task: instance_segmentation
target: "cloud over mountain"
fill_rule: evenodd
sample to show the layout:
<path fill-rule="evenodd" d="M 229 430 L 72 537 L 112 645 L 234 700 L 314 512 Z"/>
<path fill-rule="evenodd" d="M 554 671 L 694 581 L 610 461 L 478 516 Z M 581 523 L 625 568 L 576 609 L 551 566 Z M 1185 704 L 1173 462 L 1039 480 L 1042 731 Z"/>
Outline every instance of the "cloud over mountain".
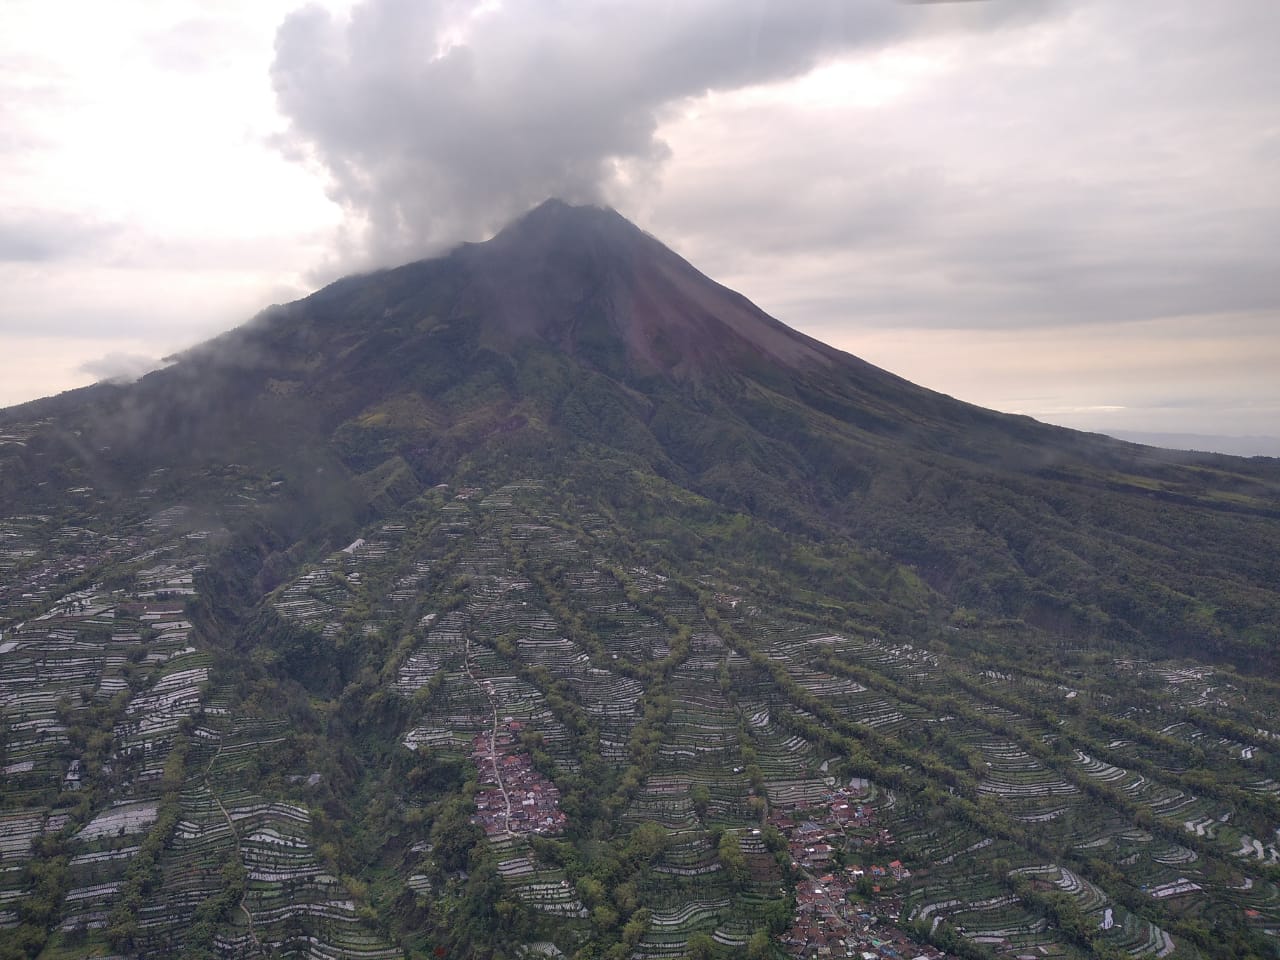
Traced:
<path fill-rule="evenodd" d="M 386 263 L 423 255 L 451 241 L 483 233 L 549 195 L 576 201 L 615 200 L 654 177 L 669 151 L 657 132 L 666 111 L 684 99 L 771 82 L 807 73 L 824 58 L 859 48 L 872 49 L 921 31 L 987 27 L 1038 15 L 1051 2 L 979 4 L 960 12 L 880 1 L 815 0 L 798 4 L 768 0 L 654 4 L 557 2 L 524 4 L 364 0 L 345 19 L 313 5 L 291 14 L 278 30 L 273 79 L 280 107 L 292 124 L 282 146 L 319 162 L 331 178 L 331 194 L 351 215 L 349 242 L 372 262 Z"/>
<path fill-rule="evenodd" d="M 82 364 L 80 370 L 101 380 L 120 383 L 131 383 L 147 373 L 164 366 L 166 362 L 153 357 L 134 353 L 113 352 Z"/>

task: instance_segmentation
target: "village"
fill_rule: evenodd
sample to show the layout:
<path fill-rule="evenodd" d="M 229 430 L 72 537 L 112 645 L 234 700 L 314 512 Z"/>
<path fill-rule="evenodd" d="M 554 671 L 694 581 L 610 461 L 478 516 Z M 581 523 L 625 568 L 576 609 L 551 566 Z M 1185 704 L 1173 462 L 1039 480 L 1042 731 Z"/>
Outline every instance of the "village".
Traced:
<path fill-rule="evenodd" d="M 893 838 L 887 828 L 877 826 L 874 808 L 868 799 L 873 788 L 864 780 L 856 778 L 847 785 L 833 790 L 817 808 L 787 810 L 774 806 L 766 821 L 787 840 L 792 869 L 800 878 L 795 889 L 796 909 L 790 929 L 780 938 L 789 955 L 799 958 L 835 958 L 842 957 L 939 960 L 948 955 L 931 946 L 921 945 L 907 938 L 894 924 L 903 911 L 902 895 L 886 887 L 911 878 L 910 870 L 897 858 L 884 863 L 855 864 L 846 862 L 892 846 Z"/>
<path fill-rule="evenodd" d="M 473 742 L 472 758 L 478 770 L 480 790 L 473 797 L 478 814 L 471 819 L 490 837 L 512 834 L 554 835 L 562 831 L 567 818 L 559 807 L 559 792 L 553 783 L 534 769 L 529 754 L 519 751 L 516 739 L 524 726 L 518 721 L 508 719 L 503 730 L 476 735 Z"/>

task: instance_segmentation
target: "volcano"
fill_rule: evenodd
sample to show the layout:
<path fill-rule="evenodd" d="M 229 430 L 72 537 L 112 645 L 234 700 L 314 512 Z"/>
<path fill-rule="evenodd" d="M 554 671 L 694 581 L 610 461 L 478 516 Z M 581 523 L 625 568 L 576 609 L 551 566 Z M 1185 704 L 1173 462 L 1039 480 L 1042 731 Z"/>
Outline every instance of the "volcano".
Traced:
<path fill-rule="evenodd" d="M 486 241 L 438 257 L 346 279 L 260 315 L 130 385 L 103 384 L 0 411 L 0 707 L 6 871 L 0 905 L 26 955 L 408 956 L 755 957 L 851 949 L 973 956 L 1272 955 L 1280 920 L 1277 643 L 1280 633 L 1280 461 L 1168 452 L 982 409 L 914 384 L 793 330 L 713 280 L 614 211 L 547 201 Z"/>
<path fill-rule="evenodd" d="M 130 386 L 104 384 L 9 410 L 8 420 L 50 418 L 37 444 L 43 464 L 57 461 L 110 491 L 127 491 L 155 468 L 200 469 L 219 462 L 245 462 L 267 471 L 321 473 L 296 487 L 335 504 L 334 523 L 364 516 L 370 479 L 394 476 L 402 494 L 492 466 L 571 474 L 583 460 L 630 465 L 729 508 L 808 535 L 848 536 L 918 570 L 930 587 L 960 603 L 1048 624 L 1086 607 L 1116 635 L 1269 658 L 1277 616 L 1273 523 L 1280 514 L 1280 472 L 1274 461 L 1162 451 L 988 411 L 927 390 L 793 330 L 713 280 L 614 211 L 548 200 L 484 243 L 464 244 L 442 257 L 340 281 L 299 302 L 268 309 L 248 324 L 184 354 L 175 364 Z M 1157 606 L 1136 605 L 1096 569 L 1142 569 L 1169 591 Z M 44 469 L 25 447 L 3 475 L 13 502 L 31 498 L 30 479 Z M 1206 577 L 1197 552 L 1207 541 L 1233 545 L 1216 550 L 1223 567 Z"/>

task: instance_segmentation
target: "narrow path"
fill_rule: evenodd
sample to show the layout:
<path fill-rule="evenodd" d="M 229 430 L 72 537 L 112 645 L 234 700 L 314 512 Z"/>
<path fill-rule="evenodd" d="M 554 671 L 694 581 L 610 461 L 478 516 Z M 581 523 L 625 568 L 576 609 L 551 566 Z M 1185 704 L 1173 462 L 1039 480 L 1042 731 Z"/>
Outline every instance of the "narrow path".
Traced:
<path fill-rule="evenodd" d="M 477 680 L 471 669 L 470 655 L 471 637 L 468 629 L 464 655 L 464 668 L 469 678 L 480 690 L 490 705 L 492 713 L 492 722 L 489 735 L 490 759 L 498 787 L 504 799 L 504 831 L 510 834 L 511 801 L 502 779 L 501 771 L 496 752 L 496 738 L 498 727 L 498 706 L 496 700 L 482 682 Z"/>
<path fill-rule="evenodd" d="M 224 818 L 234 841 L 236 860 L 242 862 L 240 838 L 232 818 L 217 795 L 213 790 L 209 780 L 211 769 L 221 752 L 223 743 L 220 739 L 218 748 L 207 766 L 203 779 L 204 784 Z M 265 956 L 265 951 L 256 933 L 252 915 L 244 904 L 244 893 L 241 897 L 237 905 L 244 915 L 246 919 L 250 936 L 257 949 L 258 955 Z"/>

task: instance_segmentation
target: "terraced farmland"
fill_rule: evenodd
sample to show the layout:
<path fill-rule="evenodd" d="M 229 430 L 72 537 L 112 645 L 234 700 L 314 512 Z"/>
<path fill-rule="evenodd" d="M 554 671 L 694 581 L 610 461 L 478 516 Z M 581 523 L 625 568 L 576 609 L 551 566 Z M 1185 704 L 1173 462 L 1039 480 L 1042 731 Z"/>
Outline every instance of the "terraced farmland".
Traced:
<path fill-rule="evenodd" d="M 495 956 L 677 958 L 688 956 L 1201 956 L 1238 948 L 1273 954 L 1280 922 L 1280 738 L 1272 730 L 1277 689 L 1215 666 L 1142 661 L 1130 652 L 1028 651 L 1003 630 L 921 622 L 891 637 L 837 604 L 781 605 L 753 595 L 747 570 L 708 557 L 704 569 L 678 570 L 660 541 L 636 547 L 600 508 L 546 482 L 523 480 L 490 488 L 434 489 L 299 566 L 238 622 L 219 619 L 202 603 L 218 533 L 173 526 L 183 512 L 155 514 L 116 544 L 77 588 L 22 597 L 0 640 L 5 785 L 0 820 L 0 928 L 54 957 L 207 955 L 385 958 L 470 950 Z M 9 517 L 11 566 L 48 573 L 24 523 Z M 1045 666 L 1056 655 L 1072 664 L 1065 674 Z"/>

